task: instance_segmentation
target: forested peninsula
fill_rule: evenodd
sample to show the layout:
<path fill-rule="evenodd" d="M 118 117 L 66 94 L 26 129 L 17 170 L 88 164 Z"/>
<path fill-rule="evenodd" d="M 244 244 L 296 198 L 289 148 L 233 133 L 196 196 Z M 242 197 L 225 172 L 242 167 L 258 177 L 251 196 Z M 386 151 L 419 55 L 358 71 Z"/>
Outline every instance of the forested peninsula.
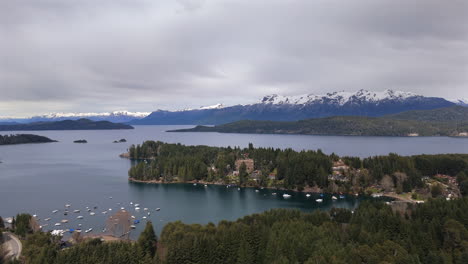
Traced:
<path fill-rule="evenodd" d="M 255 148 L 250 143 L 248 148 L 228 147 L 188 146 L 146 140 L 142 145 L 132 145 L 124 156 L 136 161 L 128 172 L 130 181 L 153 182 L 157 183 L 194 182 L 285 189 L 289 190 L 340 193 L 357 193 L 370 194 L 386 192 L 409 196 L 413 200 L 444 196 L 450 199 L 468 194 L 468 154 L 452 154 L 401 156 L 394 154 L 364 158 L 354 157 L 343 157 L 333 154 L 327 155 L 320 150 L 296 151 L 289 149 Z"/>
<path fill-rule="evenodd" d="M 0 135 L 0 145 L 24 144 L 31 143 L 41 143 L 58 142 L 56 141 L 44 136 L 35 135 L 31 134 L 18 134 L 14 135 Z"/>
<path fill-rule="evenodd" d="M 133 129 L 133 127 L 129 125 L 118 123 L 114 123 L 107 121 L 94 121 L 87 119 L 80 119 L 78 120 L 69 120 L 49 122 L 38 122 L 23 124 L 0 125 L 0 131 L 18 131 L 51 130 L 99 130 L 122 129 Z"/>
<path fill-rule="evenodd" d="M 198 263 L 203 264 L 273 263 L 278 264 L 300 263 L 313 264 L 362 264 L 395 263 L 418 264 L 468 263 L 468 197 L 447 201 L 441 198 L 431 199 L 425 204 L 409 204 L 407 209 L 396 210 L 382 202 L 368 201 L 362 203 L 354 210 L 334 208 L 327 212 L 319 210 L 309 213 L 296 210 L 276 209 L 244 217 L 235 221 L 222 221 L 216 224 L 185 224 L 179 221 L 166 224 L 159 238 L 155 235 L 151 222 L 147 222 L 146 228 L 135 243 L 127 241 L 102 242 L 99 238 L 94 239 L 83 237 L 78 233 L 74 233 L 73 243 L 64 250 L 60 238 L 40 231 L 33 232 L 31 215 L 18 215 L 12 230 L 23 239 L 23 253 L 21 259 L 25 263 L 76 264 L 89 263 L 138 264 L 148 263 L 169 264 Z M 0 259 L 4 253 L 0 251 Z"/>
<path fill-rule="evenodd" d="M 214 126 L 198 126 L 188 129 L 171 130 L 168 132 L 209 132 L 232 133 L 284 134 L 330 135 L 353 136 L 453 136 L 468 137 L 468 107 L 455 106 L 451 107 L 432 110 L 409 111 L 398 114 L 380 117 L 350 116 L 340 116 L 310 119 L 290 122 L 246 120 Z"/>

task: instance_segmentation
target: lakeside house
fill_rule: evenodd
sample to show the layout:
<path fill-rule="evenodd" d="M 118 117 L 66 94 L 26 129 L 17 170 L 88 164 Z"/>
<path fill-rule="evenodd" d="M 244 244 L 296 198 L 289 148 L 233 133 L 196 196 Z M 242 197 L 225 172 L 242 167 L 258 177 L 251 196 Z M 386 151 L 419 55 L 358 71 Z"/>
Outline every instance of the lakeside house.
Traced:
<path fill-rule="evenodd" d="M 243 162 L 246 166 L 246 170 L 248 173 L 252 173 L 254 170 L 254 161 L 253 159 L 245 158 L 243 159 L 239 159 L 235 161 L 236 170 L 239 171 L 239 169 Z"/>

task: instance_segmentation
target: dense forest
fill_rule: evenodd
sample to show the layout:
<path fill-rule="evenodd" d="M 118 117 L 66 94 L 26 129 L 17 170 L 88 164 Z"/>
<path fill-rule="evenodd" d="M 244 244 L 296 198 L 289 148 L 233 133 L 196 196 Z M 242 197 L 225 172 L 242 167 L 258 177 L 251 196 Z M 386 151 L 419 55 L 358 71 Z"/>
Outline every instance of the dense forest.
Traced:
<path fill-rule="evenodd" d="M 133 127 L 129 125 L 118 123 L 114 123 L 107 121 L 94 121 L 87 119 L 81 119 L 77 120 L 66 120 L 62 121 L 42 122 L 37 122 L 25 124 L 0 125 L 0 131 L 13 131 L 36 130 L 97 130 L 120 129 L 133 129 Z"/>
<path fill-rule="evenodd" d="M 35 135 L 31 134 L 17 134 L 15 135 L 0 135 L 0 145 L 20 144 L 33 143 L 41 143 L 56 142 L 56 141 L 44 136 Z"/>
<path fill-rule="evenodd" d="M 461 190 L 462 194 L 468 193 L 468 154 L 417 155 L 413 156 L 400 156 L 396 154 L 392 154 L 361 159 L 357 157 L 340 157 L 334 154 L 328 155 L 319 150 L 315 151 L 295 151 L 291 149 L 256 148 L 251 144 L 246 148 L 217 147 L 201 146 L 187 146 L 179 144 L 169 144 L 157 141 L 147 141 L 140 145 L 129 147 L 129 157 L 137 162 L 129 169 L 129 177 L 134 180 L 148 181 L 175 182 L 203 181 L 246 186 L 260 186 L 302 190 L 306 187 L 318 187 L 323 190 L 331 192 L 363 192 L 366 188 L 386 182 L 398 192 L 409 192 L 414 189 L 424 187 L 424 178 L 440 174 L 456 177 Z M 253 171 L 247 172 L 245 167 L 236 168 L 236 161 L 244 161 L 247 157 L 253 161 Z M 336 173 L 336 165 L 340 160 L 345 164 Z M 338 173 L 338 177 L 330 177 Z"/>
<path fill-rule="evenodd" d="M 150 221 L 136 243 L 122 242 L 102 242 L 98 239 L 86 240 L 61 251 L 58 239 L 46 233 L 37 232 L 28 234 L 24 242 L 23 259 L 26 263 L 48 263 L 52 264 L 71 263 L 120 263 L 124 264 L 141 263 L 164 263 L 171 264 L 200 263 L 204 264 L 215 263 L 235 264 L 240 263 L 310 263 L 359 264 L 398 263 L 457 264 L 468 263 L 468 197 L 449 201 L 442 199 L 431 199 L 427 203 L 411 205 L 407 210 L 399 211 L 386 204 L 373 201 L 361 203 L 359 207 L 353 211 L 334 208 L 327 212 L 318 210 L 310 213 L 302 212 L 298 210 L 276 209 L 244 217 L 234 222 L 222 221 L 215 225 L 211 223 L 204 225 L 194 224 L 190 225 L 179 222 L 168 223 L 163 229 L 159 239 L 155 235 Z"/>
<path fill-rule="evenodd" d="M 338 116 L 322 118 L 318 118 L 287 122 L 275 121 L 262 121 L 246 120 L 214 126 L 199 126 L 189 129 L 172 130 L 171 132 L 206 132 L 239 133 L 276 134 L 298 134 L 321 135 L 373 136 L 406 136 L 410 135 L 429 136 L 456 136 L 464 132 L 468 132 L 468 107 L 455 106 L 453 107 L 430 110 L 411 111 L 389 116 L 377 117 L 351 116 Z"/>

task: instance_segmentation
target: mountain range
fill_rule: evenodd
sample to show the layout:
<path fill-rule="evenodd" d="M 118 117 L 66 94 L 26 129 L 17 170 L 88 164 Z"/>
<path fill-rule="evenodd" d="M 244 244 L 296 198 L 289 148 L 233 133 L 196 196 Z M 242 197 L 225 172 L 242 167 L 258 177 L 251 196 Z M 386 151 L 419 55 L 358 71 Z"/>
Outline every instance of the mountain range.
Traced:
<path fill-rule="evenodd" d="M 118 111 L 113 112 L 95 113 L 52 113 L 48 114 L 22 118 L 6 117 L 0 118 L 0 124 L 5 124 L 41 122 L 46 121 L 55 121 L 72 120 L 76 120 L 84 118 L 94 121 L 108 121 L 118 123 L 125 123 L 133 120 L 137 120 L 147 116 L 152 112 L 140 112 Z"/>
<path fill-rule="evenodd" d="M 426 110 L 454 106 L 455 103 L 442 98 L 434 97 L 427 97 L 407 92 L 388 90 L 381 92 L 373 92 L 365 90 L 360 90 L 354 93 L 348 92 L 337 92 L 321 95 L 281 96 L 276 94 L 263 97 L 258 103 L 225 107 L 216 107 L 204 109 L 176 111 L 157 110 L 146 117 L 139 120 L 133 120 L 129 124 L 140 125 L 174 125 L 191 124 L 206 125 L 210 124 L 214 125 L 228 123 L 243 120 L 297 121 L 305 119 L 335 116 L 365 116 L 374 117 L 414 110 Z"/>
<path fill-rule="evenodd" d="M 219 104 L 201 107 L 197 109 L 187 109 L 174 111 L 164 110 L 157 110 L 153 112 L 139 112 L 119 111 L 104 113 L 58 113 L 22 118 L 0 118 L 0 123 L 10 122 L 27 123 L 45 121 L 75 120 L 85 118 L 95 121 L 104 120 L 119 123 L 126 123 L 134 125 L 193 125 L 222 124 L 242 120 L 296 121 L 305 119 L 335 116 L 365 116 L 374 117 L 414 110 L 427 110 L 457 105 L 468 106 L 468 99 L 461 99 L 449 100 L 437 97 L 428 97 L 407 92 L 388 90 L 377 92 L 362 90 L 354 92 L 334 92 L 321 95 L 309 94 L 294 96 L 284 96 L 275 94 L 265 96 L 253 104 L 241 104 L 230 106 Z"/>

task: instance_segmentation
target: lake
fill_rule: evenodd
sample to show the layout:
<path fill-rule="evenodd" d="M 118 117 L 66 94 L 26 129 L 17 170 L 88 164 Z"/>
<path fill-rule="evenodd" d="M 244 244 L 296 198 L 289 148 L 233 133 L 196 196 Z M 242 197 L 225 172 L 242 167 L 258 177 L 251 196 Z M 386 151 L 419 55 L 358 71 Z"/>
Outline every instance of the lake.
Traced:
<path fill-rule="evenodd" d="M 123 207 L 139 220 L 146 216 L 152 220 L 158 234 L 165 223 L 178 220 L 188 223 L 200 223 L 217 222 L 223 219 L 234 220 L 240 217 L 274 208 L 296 208 L 309 211 L 316 209 L 326 210 L 334 207 L 355 208 L 364 197 L 347 197 L 334 202 L 329 195 L 325 195 L 323 203 L 317 203 L 318 193 L 308 198 L 303 193 L 290 193 L 292 197 L 286 199 L 282 197 L 283 191 L 273 195 L 274 190 L 257 190 L 250 188 L 237 189 L 211 185 L 207 187 L 201 185 L 181 184 L 157 185 L 131 183 L 127 182 L 127 172 L 130 167 L 130 161 L 118 157 L 132 144 L 141 143 L 145 140 L 158 140 L 171 143 L 178 143 L 194 145 L 231 146 L 247 147 L 250 141 L 257 147 L 267 147 L 292 148 L 296 150 L 309 149 L 321 149 L 328 154 L 334 152 L 340 155 L 348 155 L 364 157 L 392 152 L 402 155 L 444 153 L 468 153 L 468 140 L 459 138 L 437 137 L 355 137 L 329 136 L 285 135 L 220 134 L 216 133 L 166 133 L 168 129 L 186 128 L 192 126 L 138 126 L 133 130 L 58 131 L 4 132 L 1 134 L 20 133 L 29 133 L 47 136 L 60 142 L 54 143 L 0 146 L 0 216 L 6 217 L 25 212 L 38 215 L 41 224 L 50 224 L 43 229 L 54 229 L 54 224 L 64 219 L 70 220 L 68 224 L 61 225 L 60 229 L 77 228 L 80 222 L 83 229 L 94 228 L 93 233 L 99 233 L 105 226 L 105 221 L 109 215 Z M 62 214 L 66 203 L 72 204 L 69 211 L 80 209 L 81 213 Z M 94 216 L 89 215 L 85 208 L 97 206 Z M 131 236 L 135 239 L 144 225 L 140 224 Z M 72 142 L 78 139 L 86 139 L 88 144 L 76 144 Z M 136 212 L 130 202 L 140 204 L 141 210 Z M 127 139 L 127 143 L 111 143 L 122 138 Z M 150 217 L 142 208 L 148 208 L 151 213 Z M 79 215 L 84 216 L 82 220 L 75 219 Z M 42 220 L 51 217 L 49 223 Z M 61 212 L 51 214 L 56 209 Z"/>

